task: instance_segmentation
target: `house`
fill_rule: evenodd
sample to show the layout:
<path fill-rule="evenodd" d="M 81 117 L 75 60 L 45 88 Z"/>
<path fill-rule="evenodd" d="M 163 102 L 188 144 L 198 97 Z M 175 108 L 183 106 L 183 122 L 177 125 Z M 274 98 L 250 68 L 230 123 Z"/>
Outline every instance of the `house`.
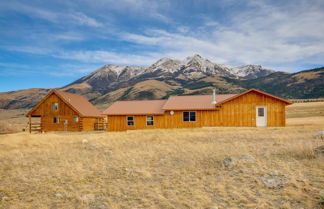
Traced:
<path fill-rule="evenodd" d="M 140 129 L 171 128 L 183 128 L 206 127 L 218 126 L 253 127 L 264 127 L 285 126 L 285 109 L 286 105 L 292 104 L 291 102 L 264 92 L 255 89 L 251 89 L 239 94 L 230 94 L 216 95 L 214 90 L 214 95 L 172 96 L 165 100 L 119 101 L 115 102 L 102 113 L 107 116 L 108 122 L 108 131 L 120 131 Z"/>
<path fill-rule="evenodd" d="M 25 115 L 29 118 L 29 130 L 30 132 L 34 130 L 43 132 L 52 131 L 89 131 L 99 129 L 98 124 L 103 124 L 103 117 L 99 111 L 85 98 L 82 96 L 53 89 L 33 108 Z M 34 122 L 36 118 L 37 122 Z"/>

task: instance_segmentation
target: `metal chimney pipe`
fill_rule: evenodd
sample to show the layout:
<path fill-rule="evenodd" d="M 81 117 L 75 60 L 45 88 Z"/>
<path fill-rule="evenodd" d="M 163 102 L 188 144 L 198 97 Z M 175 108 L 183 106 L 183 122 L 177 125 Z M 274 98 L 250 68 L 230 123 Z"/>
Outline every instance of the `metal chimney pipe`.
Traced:
<path fill-rule="evenodd" d="M 216 90 L 214 87 L 213 91 L 213 95 L 212 104 L 214 104 L 214 106 L 217 102 L 216 101 Z"/>

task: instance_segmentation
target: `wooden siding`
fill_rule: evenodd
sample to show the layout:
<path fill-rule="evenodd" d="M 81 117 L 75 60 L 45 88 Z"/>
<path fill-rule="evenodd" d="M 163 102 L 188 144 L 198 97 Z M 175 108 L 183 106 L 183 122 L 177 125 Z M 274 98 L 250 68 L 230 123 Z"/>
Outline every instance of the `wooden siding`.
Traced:
<path fill-rule="evenodd" d="M 41 116 L 41 130 L 46 132 L 51 131 L 80 131 L 85 130 L 87 131 L 94 130 L 94 122 L 98 119 L 89 117 L 80 117 L 78 113 L 75 111 L 60 98 L 54 93 L 53 93 L 45 99 L 31 114 L 33 116 Z M 52 103 L 58 103 L 58 110 L 56 111 L 52 110 Z M 59 123 L 54 123 L 53 120 L 54 117 L 58 117 L 60 119 Z M 74 121 L 75 116 L 79 118 L 79 121 L 77 122 Z M 67 125 L 63 125 L 67 119 L 68 123 Z"/>
<path fill-rule="evenodd" d="M 95 130 L 94 125 L 95 123 L 99 122 L 99 119 L 95 118 L 87 117 L 83 117 L 82 120 L 82 130 L 85 131 L 91 131 Z"/>
<path fill-rule="evenodd" d="M 146 115 L 138 115 L 134 116 L 135 126 L 127 126 L 126 119 L 126 115 L 108 116 L 108 131 L 119 131 L 141 129 L 164 128 L 189 128 L 209 126 L 241 126 L 252 127 L 256 126 L 256 106 L 267 106 L 267 126 L 285 126 L 285 103 L 279 100 L 257 92 L 250 92 L 250 93 L 243 95 L 223 104 L 222 106 L 214 110 L 196 110 L 196 122 L 183 122 L 183 111 L 174 111 L 174 115 L 170 115 L 170 111 L 166 111 L 164 115 L 154 115 L 154 126 L 146 126 Z"/>

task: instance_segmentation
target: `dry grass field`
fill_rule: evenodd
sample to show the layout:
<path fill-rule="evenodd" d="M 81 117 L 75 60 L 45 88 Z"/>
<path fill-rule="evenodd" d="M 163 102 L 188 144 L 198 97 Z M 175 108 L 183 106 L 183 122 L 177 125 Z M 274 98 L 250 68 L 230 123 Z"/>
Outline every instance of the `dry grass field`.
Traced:
<path fill-rule="evenodd" d="M 212 128 L 138 131 L 115 133 L 94 132 L 86 133 L 62 133 L 30 134 L 22 132 L 13 134 L 0 135 L 0 208 L 135 208 L 252 208 L 305 208 L 323 208 L 324 194 L 324 155 L 314 153 L 314 148 L 324 144 L 324 140 L 314 137 L 320 131 L 324 131 L 324 103 L 294 104 L 287 109 L 287 128 Z M 273 185 L 267 186 L 266 182 Z"/>

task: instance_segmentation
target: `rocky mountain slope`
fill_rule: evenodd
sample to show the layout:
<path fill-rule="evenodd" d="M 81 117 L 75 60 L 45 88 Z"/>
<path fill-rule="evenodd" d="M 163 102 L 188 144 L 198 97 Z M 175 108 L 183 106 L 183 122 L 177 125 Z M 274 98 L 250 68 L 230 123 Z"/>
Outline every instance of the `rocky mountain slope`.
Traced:
<path fill-rule="evenodd" d="M 171 95 L 194 94 L 210 94 L 212 88 L 216 88 L 218 93 L 238 93 L 250 88 L 257 88 L 268 92 L 278 96 L 282 96 L 288 98 L 303 98 L 324 97 L 324 84 L 323 77 L 324 69 L 322 68 L 292 74 L 288 73 L 278 72 L 263 68 L 259 65 L 236 66 L 236 67 L 214 63 L 198 55 L 195 55 L 184 60 L 175 60 L 167 58 L 162 58 L 150 66 L 146 67 L 106 65 L 95 71 L 59 89 L 66 91 L 80 94 L 85 96 L 94 104 L 102 110 L 110 103 L 117 100 L 148 99 L 155 99 L 166 98 Z M 0 108 L 10 109 L 19 108 L 29 108 L 36 104 L 49 90 L 47 89 L 30 89 L 19 91 L 0 93 Z"/>

